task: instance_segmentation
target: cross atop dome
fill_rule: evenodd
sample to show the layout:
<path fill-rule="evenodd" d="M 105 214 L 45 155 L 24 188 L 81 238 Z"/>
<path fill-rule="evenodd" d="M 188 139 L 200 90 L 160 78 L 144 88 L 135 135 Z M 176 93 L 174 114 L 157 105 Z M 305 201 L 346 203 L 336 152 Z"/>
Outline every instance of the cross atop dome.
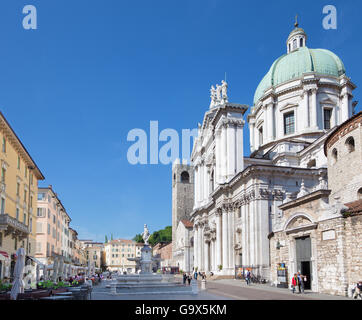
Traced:
<path fill-rule="evenodd" d="M 305 47 L 306 45 L 307 36 L 305 32 L 302 28 L 299 28 L 298 17 L 296 14 L 294 26 L 296 26 L 295 27 L 289 35 L 287 41 L 287 52 L 288 54 L 292 52 L 293 52 L 301 47 Z"/>

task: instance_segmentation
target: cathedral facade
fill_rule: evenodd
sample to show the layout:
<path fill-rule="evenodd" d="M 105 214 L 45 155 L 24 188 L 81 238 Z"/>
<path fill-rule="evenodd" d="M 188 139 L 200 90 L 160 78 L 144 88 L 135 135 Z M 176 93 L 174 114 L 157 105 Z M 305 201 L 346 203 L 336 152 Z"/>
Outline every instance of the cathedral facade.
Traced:
<path fill-rule="evenodd" d="M 328 188 L 327 169 L 327 159 L 323 148 L 326 140 L 336 127 L 352 117 L 356 103 L 352 101 L 352 92 L 356 87 L 347 76 L 343 63 L 333 52 L 322 49 L 308 49 L 307 44 L 307 35 L 297 24 L 286 41 L 287 53 L 276 60 L 257 88 L 254 97 L 254 102 L 246 120 L 244 115 L 250 106 L 242 104 L 230 103 L 227 94 L 227 83 L 223 80 L 222 85 L 211 88 L 211 104 L 205 114 L 192 150 L 191 163 L 186 172 L 193 171 L 193 206 L 191 211 L 173 207 L 173 212 L 177 210 L 182 213 L 182 219 L 190 221 L 193 227 L 190 240 L 193 256 L 193 267 L 199 271 L 212 272 L 217 275 L 234 276 L 235 266 L 251 267 L 254 274 L 271 281 L 271 260 L 270 239 L 274 231 L 281 230 L 285 220 L 281 206 L 310 192 L 322 191 Z M 251 157 L 244 157 L 243 134 L 245 127 L 245 121 L 249 121 Z M 180 219 L 173 219 L 175 223 L 173 235 L 174 246 L 177 246 L 176 231 Z"/>

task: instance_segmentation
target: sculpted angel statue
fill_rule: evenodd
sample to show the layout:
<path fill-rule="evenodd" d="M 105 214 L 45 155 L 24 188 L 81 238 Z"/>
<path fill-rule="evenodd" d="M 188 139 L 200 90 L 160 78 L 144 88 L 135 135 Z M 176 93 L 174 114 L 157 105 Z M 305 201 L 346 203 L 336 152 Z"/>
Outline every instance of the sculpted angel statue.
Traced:
<path fill-rule="evenodd" d="M 222 80 L 221 82 L 222 82 L 221 88 L 222 94 L 222 98 L 224 102 L 228 102 L 227 89 L 228 85 L 227 85 L 226 81 Z"/>
<path fill-rule="evenodd" d="M 216 97 L 217 102 L 221 102 L 221 92 L 222 88 L 221 86 L 217 84 L 216 87 L 216 95 L 217 99 Z"/>
<path fill-rule="evenodd" d="M 146 224 L 144 224 L 144 232 L 142 233 L 142 237 L 144 241 L 145 244 L 148 245 L 149 245 L 149 241 L 148 243 L 150 236 L 150 234 Z"/>

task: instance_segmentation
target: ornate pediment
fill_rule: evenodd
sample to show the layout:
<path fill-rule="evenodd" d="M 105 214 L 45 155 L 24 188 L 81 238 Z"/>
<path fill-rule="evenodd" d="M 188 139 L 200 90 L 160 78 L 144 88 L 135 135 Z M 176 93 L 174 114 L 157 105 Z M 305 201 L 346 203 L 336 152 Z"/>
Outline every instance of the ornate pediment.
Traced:
<path fill-rule="evenodd" d="M 287 224 L 286 228 L 286 232 L 289 233 L 298 232 L 304 230 L 315 229 L 317 226 L 317 224 L 312 222 L 310 219 L 303 215 L 299 215 L 295 217 Z"/>
<path fill-rule="evenodd" d="M 329 98 L 327 98 L 325 99 L 321 101 L 320 100 L 320 104 L 326 104 L 335 106 L 336 104 L 336 102 Z"/>

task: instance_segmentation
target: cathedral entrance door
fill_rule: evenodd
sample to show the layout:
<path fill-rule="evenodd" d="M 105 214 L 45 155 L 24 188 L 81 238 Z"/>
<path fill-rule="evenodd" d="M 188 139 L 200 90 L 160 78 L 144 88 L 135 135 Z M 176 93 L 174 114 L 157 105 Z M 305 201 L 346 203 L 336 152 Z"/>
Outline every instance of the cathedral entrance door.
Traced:
<path fill-rule="evenodd" d="M 297 271 L 298 271 L 303 275 L 307 277 L 307 281 L 305 283 L 305 289 L 310 289 L 311 287 L 311 240 L 310 236 L 306 236 L 304 237 L 296 238 L 296 249 Z"/>

